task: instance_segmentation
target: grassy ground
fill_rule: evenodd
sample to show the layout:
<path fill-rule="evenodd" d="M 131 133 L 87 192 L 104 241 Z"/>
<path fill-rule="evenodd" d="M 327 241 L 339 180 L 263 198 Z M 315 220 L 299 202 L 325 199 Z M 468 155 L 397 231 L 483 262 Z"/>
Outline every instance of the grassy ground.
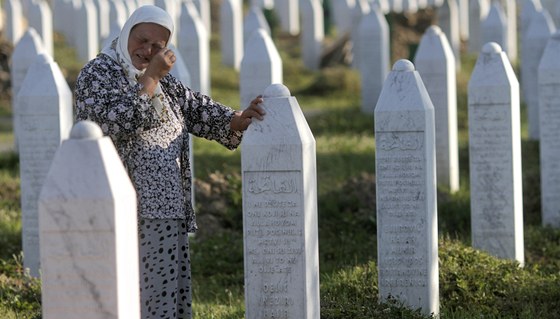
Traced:
<path fill-rule="evenodd" d="M 297 39 L 282 35 L 275 40 L 283 59 L 285 83 L 300 103 L 317 142 L 317 160 L 320 254 L 321 300 L 321 317 L 337 319 L 386 318 L 426 318 L 417 311 L 403 307 L 395 301 L 379 304 L 377 294 L 375 192 L 373 117 L 362 114 L 359 107 L 359 79 L 357 73 L 345 67 L 335 67 L 316 72 L 304 71 L 297 56 Z M 560 305 L 560 230 L 540 227 L 540 210 L 538 144 L 523 139 L 523 170 L 526 267 L 521 268 L 513 262 L 500 260 L 470 248 L 470 206 L 468 178 L 468 159 L 466 85 L 476 57 L 465 55 L 458 83 L 461 189 L 453 195 L 441 188 L 438 193 L 440 292 L 441 318 L 558 318 L 557 310 Z M 240 191 L 240 151 L 230 152 L 211 142 L 195 139 L 195 165 L 197 181 L 197 203 L 201 232 L 191 240 L 195 318 L 244 318 L 242 218 Z M 40 318 L 40 283 L 26 275 L 22 269 L 18 158 L 14 153 L 0 153 L 0 313 L 2 318 Z M 238 106 L 238 73 L 220 65 L 219 40 L 213 37 L 212 66 L 213 98 L 233 106 Z M 81 64 L 75 61 L 74 53 L 59 41 L 55 54 L 71 85 Z M 10 140 L 9 127 L 0 126 L 0 136 Z"/>

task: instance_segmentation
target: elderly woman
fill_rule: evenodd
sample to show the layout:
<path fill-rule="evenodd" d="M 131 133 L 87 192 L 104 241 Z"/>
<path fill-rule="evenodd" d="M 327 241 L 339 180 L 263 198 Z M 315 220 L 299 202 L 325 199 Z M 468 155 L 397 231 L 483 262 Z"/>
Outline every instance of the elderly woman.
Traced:
<path fill-rule="evenodd" d="M 137 191 L 138 205 L 141 306 L 142 318 L 191 318 L 191 286 L 188 232 L 195 232 L 197 227 L 191 201 L 191 176 L 189 158 L 189 133 L 218 142 L 230 149 L 234 149 L 240 144 L 242 133 L 254 118 L 261 119 L 265 111 L 258 105 L 263 101 L 259 96 L 242 112 L 236 111 L 186 87 L 169 73 L 175 61 L 175 54 L 166 47 L 174 28 L 171 17 L 163 10 L 155 6 L 142 6 L 135 11 L 125 23 L 118 37 L 95 58 L 85 65 L 78 76 L 75 92 L 77 120 L 89 119 L 99 124 L 105 134 L 111 137 Z"/>

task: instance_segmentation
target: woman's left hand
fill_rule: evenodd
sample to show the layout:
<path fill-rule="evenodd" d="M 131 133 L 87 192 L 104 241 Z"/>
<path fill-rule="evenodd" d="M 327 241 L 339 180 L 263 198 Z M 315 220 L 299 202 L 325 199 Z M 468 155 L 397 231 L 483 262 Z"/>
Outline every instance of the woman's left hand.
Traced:
<path fill-rule="evenodd" d="M 255 118 L 261 121 L 266 113 L 260 104 L 264 101 L 261 95 L 260 95 L 253 99 L 250 104 L 245 110 L 236 112 L 231 121 L 230 126 L 232 130 L 239 131 L 245 131 L 252 122 L 252 119 Z"/>

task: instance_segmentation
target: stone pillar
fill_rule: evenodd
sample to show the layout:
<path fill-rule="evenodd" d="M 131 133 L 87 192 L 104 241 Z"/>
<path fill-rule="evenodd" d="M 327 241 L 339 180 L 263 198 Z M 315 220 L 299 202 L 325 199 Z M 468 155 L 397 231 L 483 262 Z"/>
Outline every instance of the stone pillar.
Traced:
<path fill-rule="evenodd" d="M 469 32 L 468 51 L 471 53 L 477 53 L 481 50 L 482 44 L 482 39 L 481 41 L 482 34 L 481 23 L 485 20 L 489 10 L 489 4 L 488 0 L 471 0 L 469 7 Z"/>
<path fill-rule="evenodd" d="M 471 200 L 471 216 L 472 244 L 474 248 L 484 250 L 499 258 L 517 260 L 520 264 L 524 264 L 522 185 L 519 85 L 512 67 L 506 55 L 497 43 L 487 43 L 483 47 L 471 76 L 468 87 L 469 149 Z"/>
<path fill-rule="evenodd" d="M 437 180 L 438 184 L 447 188 L 452 192 L 459 191 L 459 170 L 457 124 L 457 86 L 454 55 L 445 36 L 438 26 L 430 26 L 422 38 L 414 60 L 418 72 L 422 78 L 433 105 L 435 114 L 436 154 Z"/>
<path fill-rule="evenodd" d="M 220 26 L 222 59 L 222 63 L 227 66 L 234 68 L 235 70 L 239 70 L 241 60 L 243 53 L 243 34 L 242 30 L 243 26 L 242 7 L 242 2 L 239 0 L 223 0 L 220 9 Z"/>
<path fill-rule="evenodd" d="M 448 40 L 453 52 L 455 57 L 455 61 L 457 70 L 460 70 L 461 63 L 460 62 L 460 44 L 459 21 L 459 14 L 458 9 L 457 0 L 445 0 L 441 6 L 438 11 L 438 22 L 441 29 L 445 34 Z"/>
<path fill-rule="evenodd" d="M 421 308 L 423 313 L 438 315 L 439 311 L 437 220 L 436 163 L 434 109 L 420 76 L 414 69 L 414 65 L 409 60 L 399 60 L 394 64 L 393 69 L 389 74 L 375 110 L 376 170 L 376 185 L 379 287 L 379 295 L 381 300 L 393 297 L 414 309 Z"/>
<path fill-rule="evenodd" d="M 42 311 L 44 319 L 96 318 L 101 319 L 140 319 L 139 272 L 136 197 L 135 191 L 115 148 L 109 137 L 103 137 L 101 129 L 94 122 L 77 122 L 73 128 L 69 139 L 64 141 L 56 153 L 39 198 L 41 257 L 42 269 Z"/>
<path fill-rule="evenodd" d="M 243 39 L 244 43 L 248 42 L 254 32 L 260 29 L 264 30 L 270 38 L 271 34 L 270 28 L 260 8 L 254 6 L 250 8 L 250 9 L 246 15 L 243 22 Z"/>
<path fill-rule="evenodd" d="M 560 157 L 560 108 L 560 58 L 560 32 L 556 32 L 550 39 L 544 51 L 538 70 L 538 84 L 540 120 L 540 148 L 541 192 L 542 220 L 543 226 L 549 225 L 560 229 L 560 195 Z"/>
<path fill-rule="evenodd" d="M 323 10 L 319 0 L 301 0 L 302 27 L 301 36 L 301 46 L 303 63 L 306 68 L 313 70 L 318 70 L 320 65 L 324 36 L 324 31 Z"/>
<path fill-rule="evenodd" d="M 50 56 L 54 56 L 53 27 L 53 22 L 52 24 L 53 16 L 50 7 L 46 1 L 38 1 L 36 2 L 31 2 L 28 12 L 28 18 L 29 28 L 34 28 L 37 32 L 41 39 L 45 50 Z"/>
<path fill-rule="evenodd" d="M 353 68 L 358 69 L 360 65 L 360 43 L 358 34 L 358 30 L 360 25 L 361 19 L 370 12 L 370 8 L 368 2 L 365 0 L 356 0 L 356 3 L 352 11 L 351 39 L 352 43 L 352 62 L 351 64 Z"/>
<path fill-rule="evenodd" d="M 320 315 L 316 169 L 315 140 L 295 97 L 290 96 L 289 90 L 280 83 L 268 87 L 263 93 L 264 101 L 262 105 L 267 113 L 263 121 L 254 121 L 245 133 L 242 145 L 243 210 L 246 319 L 274 318 L 288 318 L 319 319 Z"/>
<path fill-rule="evenodd" d="M 507 35 L 507 22 L 505 14 L 501 5 L 497 2 L 493 2 L 491 6 L 488 14 L 486 18 L 483 22 L 481 26 L 482 32 L 482 43 L 483 45 L 490 42 L 494 42 L 498 44 L 501 48 L 507 49 L 507 44 L 508 40 Z"/>
<path fill-rule="evenodd" d="M 40 53 L 28 70 L 17 97 L 18 105 L 16 115 L 18 123 L 18 132 L 17 130 L 20 165 L 23 251 L 24 253 L 24 267 L 29 269 L 32 276 L 39 276 L 39 238 L 37 202 L 38 197 L 54 155 L 62 140 L 68 137 L 73 120 L 73 100 L 72 93 L 59 67 L 48 54 Z"/>
<path fill-rule="evenodd" d="M 82 61 L 86 62 L 96 57 L 99 52 L 98 31 L 97 21 L 98 21 L 95 5 L 89 0 L 83 0 L 81 7 L 75 14 L 75 18 L 76 24 L 74 25 L 75 43 L 79 59 Z"/>
<path fill-rule="evenodd" d="M 23 21 L 23 11 L 22 6 L 19 0 L 4 0 L 3 8 L 5 13 L 5 18 L 4 25 L 2 31 L 3 34 L 10 43 L 15 46 L 17 44 L 24 32 L 22 23 Z"/>
<path fill-rule="evenodd" d="M 109 36 L 110 32 L 110 10 L 109 1 L 113 0 L 93 0 L 96 8 L 98 20 L 97 25 L 98 23 L 98 44 L 102 44 L 107 37 Z"/>
<path fill-rule="evenodd" d="M 360 54 L 363 58 L 359 67 L 361 79 L 361 111 L 367 114 L 373 114 L 374 110 L 385 80 L 389 71 L 390 57 L 389 27 L 385 17 L 377 6 L 373 6 L 369 14 L 363 17 L 358 30 L 358 37 L 357 41 L 361 50 Z"/>
<path fill-rule="evenodd" d="M 272 40 L 265 30 L 259 29 L 252 34 L 252 36 L 245 45 L 245 53 L 241 62 L 240 73 L 240 90 L 241 108 L 245 109 L 255 97 L 262 94 L 269 85 L 283 82 L 282 60 Z"/>
<path fill-rule="evenodd" d="M 284 0 L 280 1 L 276 1 L 274 9 L 278 16 L 280 21 L 280 25 L 283 31 L 288 33 L 292 35 L 296 35 L 300 33 L 300 29 L 299 12 L 300 12 L 299 5 L 299 0 Z"/>
<path fill-rule="evenodd" d="M 336 1 L 332 1 L 333 19 L 337 27 L 338 38 L 342 36 L 346 33 L 350 33 L 352 28 L 352 13 L 355 6 L 355 0 L 340 0 Z"/>

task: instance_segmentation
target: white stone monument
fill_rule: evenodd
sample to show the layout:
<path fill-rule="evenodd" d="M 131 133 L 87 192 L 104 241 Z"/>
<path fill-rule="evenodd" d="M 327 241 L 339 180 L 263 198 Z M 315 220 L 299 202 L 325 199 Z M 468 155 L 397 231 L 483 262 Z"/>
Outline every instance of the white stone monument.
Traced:
<path fill-rule="evenodd" d="M 299 4 L 299 0 L 282 0 L 275 3 L 274 9 L 277 14 L 280 21 L 280 25 L 282 30 L 288 34 L 295 35 L 299 34 L 300 30 L 299 11 L 300 13 Z"/>
<path fill-rule="evenodd" d="M 42 187 L 53 157 L 62 140 L 68 137 L 73 121 L 72 93 L 59 67 L 48 54 L 42 53 L 37 56 L 35 61 L 29 68 L 19 91 L 17 98 L 16 116 L 18 123 L 18 145 L 20 164 L 21 196 L 23 253 L 24 251 L 24 267 L 29 269 L 32 276 L 39 276 L 39 238 L 37 200 Z"/>
<path fill-rule="evenodd" d="M 281 84 L 273 84 L 264 91 L 264 101 L 262 105 L 267 113 L 263 121 L 254 121 L 245 133 L 242 148 L 243 210 L 246 319 L 283 318 L 319 319 L 320 314 L 318 242 L 316 162 L 315 140 L 295 97 L 290 96 L 289 90 Z"/>
<path fill-rule="evenodd" d="M 379 284 L 379 296 L 382 301 L 391 296 L 414 309 L 421 308 L 423 313 L 439 315 L 439 288 L 438 269 L 436 168 L 434 108 L 418 72 L 414 71 L 414 66 L 409 60 L 399 60 L 394 65 L 393 70 L 389 74 L 375 110 L 376 172 L 377 233 Z"/>
<path fill-rule="evenodd" d="M 212 30 L 211 10 L 211 6 L 210 4 L 211 0 L 189 0 L 191 1 L 195 4 L 199 16 L 204 25 L 207 32 L 208 37 L 210 38 Z"/>
<path fill-rule="evenodd" d="M 498 44 L 501 48 L 507 49 L 508 45 L 507 30 L 507 22 L 505 14 L 502 7 L 499 2 L 492 2 L 489 12 L 485 19 L 482 23 L 481 27 L 482 33 L 482 37 L 481 37 L 483 45 L 490 42 L 494 42 Z"/>
<path fill-rule="evenodd" d="M 518 40 L 517 25 L 518 14 L 516 1 L 506 0 L 502 0 L 502 5 L 505 11 L 506 18 L 507 34 L 507 49 L 505 50 L 509 59 L 511 63 L 517 61 Z"/>
<path fill-rule="evenodd" d="M 19 0 L 3 0 L 3 10 L 5 14 L 4 25 L 2 29 L 2 32 L 4 36 L 12 45 L 16 45 L 24 32 L 23 25 L 23 10 L 21 4 Z"/>
<path fill-rule="evenodd" d="M 499 258 L 517 260 L 521 265 L 524 261 L 522 186 L 519 84 L 509 60 L 497 43 L 487 43 L 483 47 L 471 76 L 468 87 L 469 149 L 471 209 L 471 224 L 472 244 L 474 248 L 484 250 Z"/>
<path fill-rule="evenodd" d="M 481 23 L 485 20 L 489 10 L 489 4 L 488 0 L 471 0 L 469 7 L 469 30 L 468 51 L 471 53 L 477 53 L 481 50 L 482 44 L 482 39 L 481 41 L 482 34 Z"/>
<path fill-rule="evenodd" d="M 178 33 L 178 48 L 186 64 L 191 76 L 191 88 L 206 95 L 211 95 L 210 78 L 210 46 L 208 34 L 203 23 L 198 15 L 196 8 L 193 3 L 185 2 L 181 5 L 180 27 Z"/>
<path fill-rule="evenodd" d="M 98 24 L 97 12 L 95 6 L 91 0 L 83 0 L 81 7 L 76 13 L 75 18 L 76 25 L 74 25 L 75 44 L 79 60 L 86 62 L 96 57 L 99 52 L 98 29 L 97 22 Z"/>
<path fill-rule="evenodd" d="M 355 0 L 339 0 L 337 1 L 332 1 L 332 5 L 333 19 L 336 26 L 337 33 L 339 37 L 347 33 L 351 32 L 352 26 L 352 14 L 355 4 Z"/>
<path fill-rule="evenodd" d="M 414 64 L 423 81 L 434 107 L 435 117 L 436 151 L 437 181 L 439 185 L 446 187 L 452 192 L 459 191 L 459 168 L 457 126 L 457 86 L 454 55 L 445 36 L 438 26 L 430 26 L 423 36 L 415 55 Z"/>
<path fill-rule="evenodd" d="M 560 157 L 560 108 L 560 58 L 560 32 L 556 32 L 549 40 L 542 57 L 538 70 L 538 84 L 540 120 L 540 150 L 541 190 L 542 224 L 560 228 L 560 195 Z"/>
<path fill-rule="evenodd" d="M 538 11 L 542 10 L 542 6 L 540 0 L 523 0 L 523 4 L 521 8 L 520 15 L 521 35 L 522 40 L 529 26 L 529 24 L 534 13 Z M 523 59 L 523 53 L 522 56 Z"/>
<path fill-rule="evenodd" d="M 110 8 L 109 1 L 113 0 L 94 0 L 94 2 L 96 9 L 98 21 L 97 23 L 98 29 L 98 44 L 102 44 L 107 37 L 109 36 L 110 32 Z"/>
<path fill-rule="evenodd" d="M 529 138 L 535 140 L 539 140 L 539 121 L 538 88 L 538 67 L 543 53 L 549 39 L 556 29 L 553 21 L 546 9 L 543 9 L 534 13 L 522 40 L 522 63 L 520 64 L 521 72 L 521 86 L 523 95 L 523 99 L 526 103 L 527 109 Z"/>
<path fill-rule="evenodd" d="M 358 69 L 360 65 L 360 50 L 359 46 L 361 44 L 359 40 L 358 31 L 361 21 L 364 16 L 369 14 L 370 10 L 370 6 L 366 0 L 356 0 L 355 6 L 352 11 L 352 25 L 351 30 L 352 52 L 352 61 L 351 66 L 356 69 Z"/>
<path fill-rule="evenodd" d="M 249 10 L 244 18 L 243 25 L 243 40 L 245 44 L 247 43 L 254 32 L 260 29 L 264 30 L 271 37 L 271 31 L 267 21 L 266 20 L 263 13 L 259 7 L 253 6 Z"/>
<path fill-rule="evenodd" d="M 359 69 L 361 80 L 361 111 L 367 114 L 373 114 L 378 99 L 390 67 L 390 54 L 389 31 L 389 26 L 385 17 L 377 6 L 373 6 L 369 14 L 363 17 L 358 30 L 358 37 L 357 41 L 361 43 L 359 47 L 361 50 L 360 55 L 365 58 L 360 60 L 361 62 Z"/>
<path fill-rule="evenodd" d="M 53 16 L 50 7 L 46 1 L 43 0 L 31 2 L 28 12 L 28 24 L 30 28 L 34 28 L 40 37 L 45 50 L 49 55 L 54 56 L 53 28 L 53 22 L 52 24 Z"/>
<path fill-rule="evenodd" d="M 268 86 L 275 83 L 282 83 L 283 79 L 282 60 L 271 38 L 265 30 L 260 29 L 255 32 L 245 45 L 245 53 L 241 62 L 240 73 L 240 96 L 241 108 L 246 108 L 249 104 L 256 96 L 261 95 Z"/>
<path fill-rule="evenodd" d="M 56 153 L 39 198 L 39 216 L 41 251 L 42 309 L 43 319 L 72 319 L 76 318 L 105 319 L 140 319 L 139 271 L 136 199 L 135 191 L 115 148 L 109 137 L 103 137 L 101 129 L 94 122 L 77 122 L 72 129 L 70 139 L 64 141 Z"/>
<path fill-rule="evenodd" d="M 417 13 L 418 9 L 418 4 L 417 0 L 402 0 L 402 11 L 407 14 L 413 14 Z"/>
<path fill-rule="evenodd" d="M 460 42 L 459 19 L 459 14 L 458 9 L 457 0 L 445 0 L 442 5 L 438 10 L 438 24 L 445 35 L 451 47 L 455 57 L 455 61 L 457 70 L 459 70 L 461 65 L 460 60 Z"/>
<path fill-rule="evenodd" d="M 225 65 L 233 68 L 238 71 L 239 69 L 243 53 L 243 27 L 242 4 L 241 0 L 223 0 L 220 9 L 220 29 L 221 27 L 220 36 L 221 41 L 222 63 Z"/>
<path fill-rule="evenodd" d="M 469 1 L 471 0 L 457 0 L 459 20 L 459 25 L 460 39 L 466 41 L 468 41 L 469 37 Z"/>
<path fill-rule="evenodd" d="M 302 55 L 303 65 L 310 70 L 319 70 L 322 52 L 324 36 L 324 29 L 323 10 L 319 0 L 301 0 L 300 5 L 300 10 L 303 18 L 301 22 L 302 26 L 300 41 Z"/>

